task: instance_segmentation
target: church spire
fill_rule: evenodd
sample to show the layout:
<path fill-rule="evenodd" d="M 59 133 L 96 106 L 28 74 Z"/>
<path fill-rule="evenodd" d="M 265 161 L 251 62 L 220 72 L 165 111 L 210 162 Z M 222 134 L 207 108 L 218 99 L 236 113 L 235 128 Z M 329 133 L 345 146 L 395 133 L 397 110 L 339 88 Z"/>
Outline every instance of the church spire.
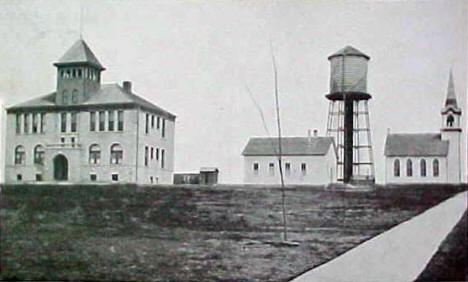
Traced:
<path fill-rule="evenodd" d="M 448 83 L 447 96 L 445 104 L 446 107 L 450 105 L 455 106 L 453 107 L 457 108 L 457 104 L 454 86 L 452 70 L 450 70 L 449 81 Z"/>

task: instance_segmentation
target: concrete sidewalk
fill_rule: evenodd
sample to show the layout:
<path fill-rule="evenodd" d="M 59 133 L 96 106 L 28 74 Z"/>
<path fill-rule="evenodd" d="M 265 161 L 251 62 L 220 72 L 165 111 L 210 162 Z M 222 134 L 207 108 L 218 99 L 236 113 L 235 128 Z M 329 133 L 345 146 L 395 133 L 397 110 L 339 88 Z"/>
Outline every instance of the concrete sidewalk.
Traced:
<path fill-rule="evenodd" d="M 393 282 L 406 281 L 414 281 L 424 269 L 444 239 L 461 218 L 467 207 L 467 200 L 468 192 L 464 191 L 449 199 L 413 218 L 369 240 L 338 257 L 293 279 L 294 282 L 317 281 L 323 282 L 332 281 L 348 282 L 369 281 L 389 281 Z"/>

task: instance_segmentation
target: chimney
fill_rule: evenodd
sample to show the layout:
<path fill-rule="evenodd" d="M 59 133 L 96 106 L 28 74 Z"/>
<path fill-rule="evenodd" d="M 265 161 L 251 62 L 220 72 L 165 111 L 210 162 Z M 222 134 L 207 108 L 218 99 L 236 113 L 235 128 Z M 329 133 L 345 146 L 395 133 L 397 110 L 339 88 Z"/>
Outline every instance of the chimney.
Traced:
<path fill-rule="evenodd" d="M 313 134 L 314 137 L 318 137 L 318 130 L 316 129 L 314 129 Z"/>
<path fill-rule="evenodd" d="M 129 92 L 127 93 L 132 93 L 132 85 L 131 81 L 123 81 L 123 87 L 124 91 Z"/>

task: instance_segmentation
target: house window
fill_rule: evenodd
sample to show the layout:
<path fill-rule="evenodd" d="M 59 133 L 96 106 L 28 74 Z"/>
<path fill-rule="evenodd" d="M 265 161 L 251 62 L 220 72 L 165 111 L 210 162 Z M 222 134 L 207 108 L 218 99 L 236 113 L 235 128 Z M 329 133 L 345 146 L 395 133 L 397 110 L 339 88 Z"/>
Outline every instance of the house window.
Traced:
<path fill-rule="evenodd" d="M 439 163 L 438 159 L 434 159 L 433 162 L 433 175 L 434 177 L 438 177 L 439 175 Z"/>
<path fill-rule="evenodd" d="M 399 177 L 400 175 L 400 161 L 399 159 L 395 159 L 394 162 L 394 175 L 395 177 Z"/>
<path fill-rule="evenodd" d="M 90 131 L 95 131 L 96 129 L 96 112 L 90 112 Z"/>
<path fill-rule="evenodd" d="M 111 176 L 112 180 L 113 181 L 118 181 L 119 179 L 119 175 L 116 173 L 112 174 L 112 178 Z"/>
<path fill-rule="evenodd" d="M 408 159 L 407 162 L 406 167 L 407 165 L 406 169 L 406 173 L 408 177 L 411 177 L 413 175 L 412 168 L 412 163 L 411 159 Z"/>
<path fill-rule="evenodd" d="M 24 133 L 29 133 L 29 114 L 25 113 L 27 114 L 24 114 Z"/>
<path fill-rule="evenodd" d="M 156 148 L 156 160 L 159 160 L 159 148 Z"/>
<path fill-rule="evenodd" d="M 64 105 L 65 105 L 69 104 L 69 100 L 68 91 L 66 90 L 65 89 L 62 93 L 62 100 Z"/>
<path fill-rule="evenodd" d="M 149 114 L 146 114 L 145 130 L 145 133 L 148 134 L 149 130 Z"/>
<path fill-rule="evenodd" d="M 45 129 L 45 125 L 46 119 L 45 121 L 46 115 L 45 113 L 41 113 L 40 116 L 40 132 L 43 133 L 44 133 Z"/>
<path fill-rule="evenodd" d="M 144 162 L 145 166 L 148 166 L 148 157 L 149 151 L 148 146 L 145 146 L 145 155 Z"/>
<path fill-rule="evenodd" d="M 23 146 L 20 145 L 15 148 L 15 164 L 18 165 L 25 164 L 25 150 Z"/>
<path fill-rule="evenodd" d="M 157 129 L 160 129 L 160 118 L 158 115 L 156 125 L 157 125 Z"/>
<path fill-rule="evenodd" d="M 34 149 L 34 164 L 38 164 L 41 165 L 43 164 L 44 156 L 45 150 L 44 152 L 44 147 L 41 145 L 37 145 Z"/>
<path fill-rule="evenodd" d="M 108 130 L 110 131 L 114 131 L 114 111 L 108 111 Z"/>
<path fill-rule="evenodd" d="M 74 112 L 72 113 L 71 114 L 71 132 L 76 132 L 77 130 L 77 114 L 78 113 Z"/>
<path fill-rule="evenodd" d="M 32 114 L 33 121 L 32 122 L 32 131 L 33 133 L 37 133 L 38 131 L 38 118 L 39 114 L 37 113 L 33 113 L 35 114 Z"/>
<path fill-rule="evenodd" d="M 111 147 L 111 158 L 110 163 L 113 164 L 120 164 L 122 163 L 123 155 L 123 150 L 120 144 L 113 144 Z"/>
<path fill-rule="evenodd" d="M 42 181 L 43 179 L 42 174 L 37 174 L 35 175 L 36 181 Z"/>
<path fill-rule="evenodd" d="M 259 169 L 259 165 L 258 163 L 254 163 L 253 166 L 253 171 L 254 175 L 258 175 Z"/>
<path fill-rule="evenodd" d="M 89 151 L 89 163 L 92 164 L 99 164 L 100 162 L 101 153 L 99 145 L 95 144 L 94 144 L 90 146 Z"/>
<path fill-rule="evenodd" d="M 78 102 L 78 92 L 75 88 L 75 90 L 73 90 L 72 95 L 72 104 L 77 104 Z"/>
<path fill-rule="evenodd" d="M 118 131 L 123 131 L 124 127 L 124 112 L 122 111 L 118 111 Z"/>
<path fill-rule="evenodd" d="M 274 163 L 269 163 L 269 173 L 270 175 L 274 175 Z"/>
<path fill-rule="evenodd" d="M 306 163 L 302 163 L 301 165 L 301 169 L 302 175 L 306 175 L 307 173 L 307 167 Z"/>
<path fill-rule="evenodd" d="M 290 163 L 285 163 L 285 172 L 287 176 L 289 176 L 291 172 L 291 167 Z"/>
<path fill-rule="evenodd" d="M 153 114 L 151 117 L 151 128 L 154 129 L 155 121 L 155 117 Z"/>
<path fill-rule="evenodd" d="M 97 174 L 93 173 L 91 174 L 90 175 L 90 180 L 93 181 L 97 181 Z"/>
<path fill-rule="evenodd" d="M 99 131 L 104 131 L 105 129 L 105 113 L 104 111 L 100 111 L 99 114 Z"/>
<path fill-rule="evenodd" d="M 165 150 L 163 149 L 161 149 L 161 168 L 164 168 L 165 166 Z"/>
<path fill-rule="evenodd" d="M 162 138 L 166 137 L 165 136 L 165 119 L 162 119 L 162 130 L 161 128 L 162 134 Z"/>
<path fill-rule="evenodd" d="M 447 118 L 447 127 L 452 127 L 454 122 L 454 118 L 453 115 L 449 115 Z"/>
<path fill-rule="evenodd" d="M 20 114 L 16 114 L 16 133 L 19 134 L 21 133 L 21 116 Z"/>
<path fill-rule="evenodd" d="M 420 173 L 421 177 L 425 177 L 426 175 L 426 163 L 425 159 L 421 159 L 420 162 Z"/>
<path fill-rule="evenodd" d="M 60 114 L 61 120 L 61 132 L 66 132 L 67 126 L 67 115 L 66 113 L 62 113 Z"/>

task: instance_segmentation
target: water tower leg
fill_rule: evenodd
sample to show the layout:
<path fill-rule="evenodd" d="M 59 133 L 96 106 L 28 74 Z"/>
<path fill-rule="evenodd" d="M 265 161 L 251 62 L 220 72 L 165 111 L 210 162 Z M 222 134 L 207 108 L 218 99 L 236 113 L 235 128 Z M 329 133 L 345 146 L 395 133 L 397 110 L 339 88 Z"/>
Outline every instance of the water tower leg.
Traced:
<path fill-rule="evenodd" d="M 352 177 L 353 171 L 353 119 L 354 111 L 353 100 L 345 100 L 344 131 L 345 131 L 344 138 L 344 168 L 343 179 L 344 183 L 349 183 Z"/>

